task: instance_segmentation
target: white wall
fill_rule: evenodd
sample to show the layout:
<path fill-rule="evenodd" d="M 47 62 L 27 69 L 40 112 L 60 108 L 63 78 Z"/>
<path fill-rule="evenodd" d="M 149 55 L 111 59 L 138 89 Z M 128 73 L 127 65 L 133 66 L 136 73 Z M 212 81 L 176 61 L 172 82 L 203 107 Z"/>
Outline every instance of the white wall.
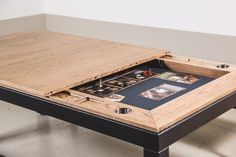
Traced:
<path fill-rule="evenodd" d="M 13 18 L 32 15 L 45 13 L 90 19 L 97 20 L 139 25 L 173 29 L 191 31 L 227 35 L 236 36 L 236 0 L 199 0 L 195 1 L 187 0 L 179 0 L 175 1 L 171 0 L 98 0 L 0 0 L 0 20 Z"/>
<path fill-rule="evenodd" d="M 20 17 L 33 15 L 40 14 L 44 13 L 44 0 L 0 0 L 0 20 L 2 20 L 14 18 Z"/>
<path fill-rule="evenodd" d="M 192 31 L 208 33 L 228 35 L 236 36 L 236 1 L 234 0 L 172 0 L 45 0 L 45 12 L 49 14 L 53 14 L 83 18 L 114 22 L 140 25 L 174 29 Z"/>

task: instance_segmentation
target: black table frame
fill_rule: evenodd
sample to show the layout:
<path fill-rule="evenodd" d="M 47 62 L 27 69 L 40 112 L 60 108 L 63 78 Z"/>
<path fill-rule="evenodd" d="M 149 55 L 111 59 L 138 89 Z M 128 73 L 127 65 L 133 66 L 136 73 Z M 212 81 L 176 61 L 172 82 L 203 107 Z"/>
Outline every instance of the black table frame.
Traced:
<path fill-rule="evenodd" d="M 134 144 L 140 146 L 144 147 L 144 157 L 169 157 L 169 146 L 183 137 L 192 132 L 198 128 L 236 106 L 236 93 L 231 94 L 213 103 L 207 107 L 197 112 L 159 133 L 151 132 L 147 130 L 142 129 L 120 122 L 116 121 L 106 118 L 74 108 L 58 103 L 45 99 L 7 88 L 3 87 L 0 87 L 0 100 L 8 102 L 37 112 L 46 115 L 53 117 L 99 132 Z"/>

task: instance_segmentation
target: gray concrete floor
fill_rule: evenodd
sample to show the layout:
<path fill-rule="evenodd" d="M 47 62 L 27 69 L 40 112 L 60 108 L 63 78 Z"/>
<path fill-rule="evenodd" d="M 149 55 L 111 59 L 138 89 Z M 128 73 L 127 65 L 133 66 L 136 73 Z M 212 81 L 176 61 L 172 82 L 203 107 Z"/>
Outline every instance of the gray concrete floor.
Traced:
<path fill-rule="evenodd" d="M 52 118 L 46 116 L 42 116 L 37 113 L 0 101 L 0 154 L 9 157 L 90 157 L 142 157 L 143 152 L 142 148 L 107 136 L 84 128 L 80 127 Z M 231 110 L 215 120 L 211 122 L 174 144 L 170 148 L 170 157 L 236 157 L 236 110 Z"/>

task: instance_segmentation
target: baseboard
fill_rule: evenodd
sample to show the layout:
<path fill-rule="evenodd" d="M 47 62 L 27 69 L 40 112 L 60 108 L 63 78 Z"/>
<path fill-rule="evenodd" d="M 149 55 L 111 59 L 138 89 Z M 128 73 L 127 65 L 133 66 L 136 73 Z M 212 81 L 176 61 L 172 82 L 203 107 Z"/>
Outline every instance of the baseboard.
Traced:
<path fill-rule="evenodd" d="M 207 59 L 231 63 L 236 64 L 236 43 L 236 37 L 209 34 L 174 30 L 158 28 L 140 26 L 125 24 L 107 22 L 91 20 L 63 16 L 53 15 L 46 15 L 46 29 L 50 31 L 62 32 L 64 33 L 84 36 L 98 38 L 108 40 L 121 42 L 138 45 L 149 47 L 157 47 L 166 49 L 171 50 L 174 54 Z"/>
<path fill-rule="evenodd" d="M 45 15 L 43 14 L 39 14 L 41 15 L 36 15 L 23 17 L 11 19 L 4 20 L 0 20 L 0 36 L 2 35 L 11 34 L 11 33 L 27 31 L 34 30 L 45 30 L 46 26 L 45 21 Z"/>

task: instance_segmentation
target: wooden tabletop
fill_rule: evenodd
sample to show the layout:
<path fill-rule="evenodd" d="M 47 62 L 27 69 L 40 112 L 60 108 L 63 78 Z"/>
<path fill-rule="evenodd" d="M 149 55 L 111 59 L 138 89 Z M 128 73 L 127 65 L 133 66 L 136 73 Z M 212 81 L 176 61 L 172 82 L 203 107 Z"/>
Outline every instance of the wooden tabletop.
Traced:
<path fill-rule="evenodd" d="M 123 69 L 146 61 L 162 55 L 166 53 L 165 50 L 145 48 L 137 46 L 94 39 L 75 36 L 52 32 L 42 31 L 37 31 L 33 32 L 19 33 L 16 34 L 0 37 L 0 84 L 38 95 L 50 95 L 68 88 L 78 85 Z"/>
<path fill-rule="evenodd" d="M 0 86 L 11 88 L 54 101 L 58 101 L 63 104 L 105 117 L 141 128 L 155 132 L 160 132 L 196 112 L 206 107 L 224 97 L 232 93 L 236 92 L 236 66 L 232 65 L 227 69 L 220 69 L 216 66 L 221 63 L 183 57 L 175 57 L 170 55 L 168 51 L 158 49 L 154 49 L 107 41 L 68 35 L 58 33 L 43 31 L 21 33 L 0 37 Z M 126 104 L 108 101 L 104 99 L 72 91 L 70 88 L 128 68 L 160 57 L 164 60 L 166 65 L 172 69 L 182 72 L 192 73 L 214 77 L 215 80 L 162 105 L 150 111 Z M 114 110 L 121 107 L 133 109 L 130 114 L 123 115 L 115 113 Z M 81 100 L 72 94 L 78 94 L 85 98 L 90 97 L 92 101 L 87 101 L 81 102 Z M 71 94 L 56 93 L 64 90 Z"/>

